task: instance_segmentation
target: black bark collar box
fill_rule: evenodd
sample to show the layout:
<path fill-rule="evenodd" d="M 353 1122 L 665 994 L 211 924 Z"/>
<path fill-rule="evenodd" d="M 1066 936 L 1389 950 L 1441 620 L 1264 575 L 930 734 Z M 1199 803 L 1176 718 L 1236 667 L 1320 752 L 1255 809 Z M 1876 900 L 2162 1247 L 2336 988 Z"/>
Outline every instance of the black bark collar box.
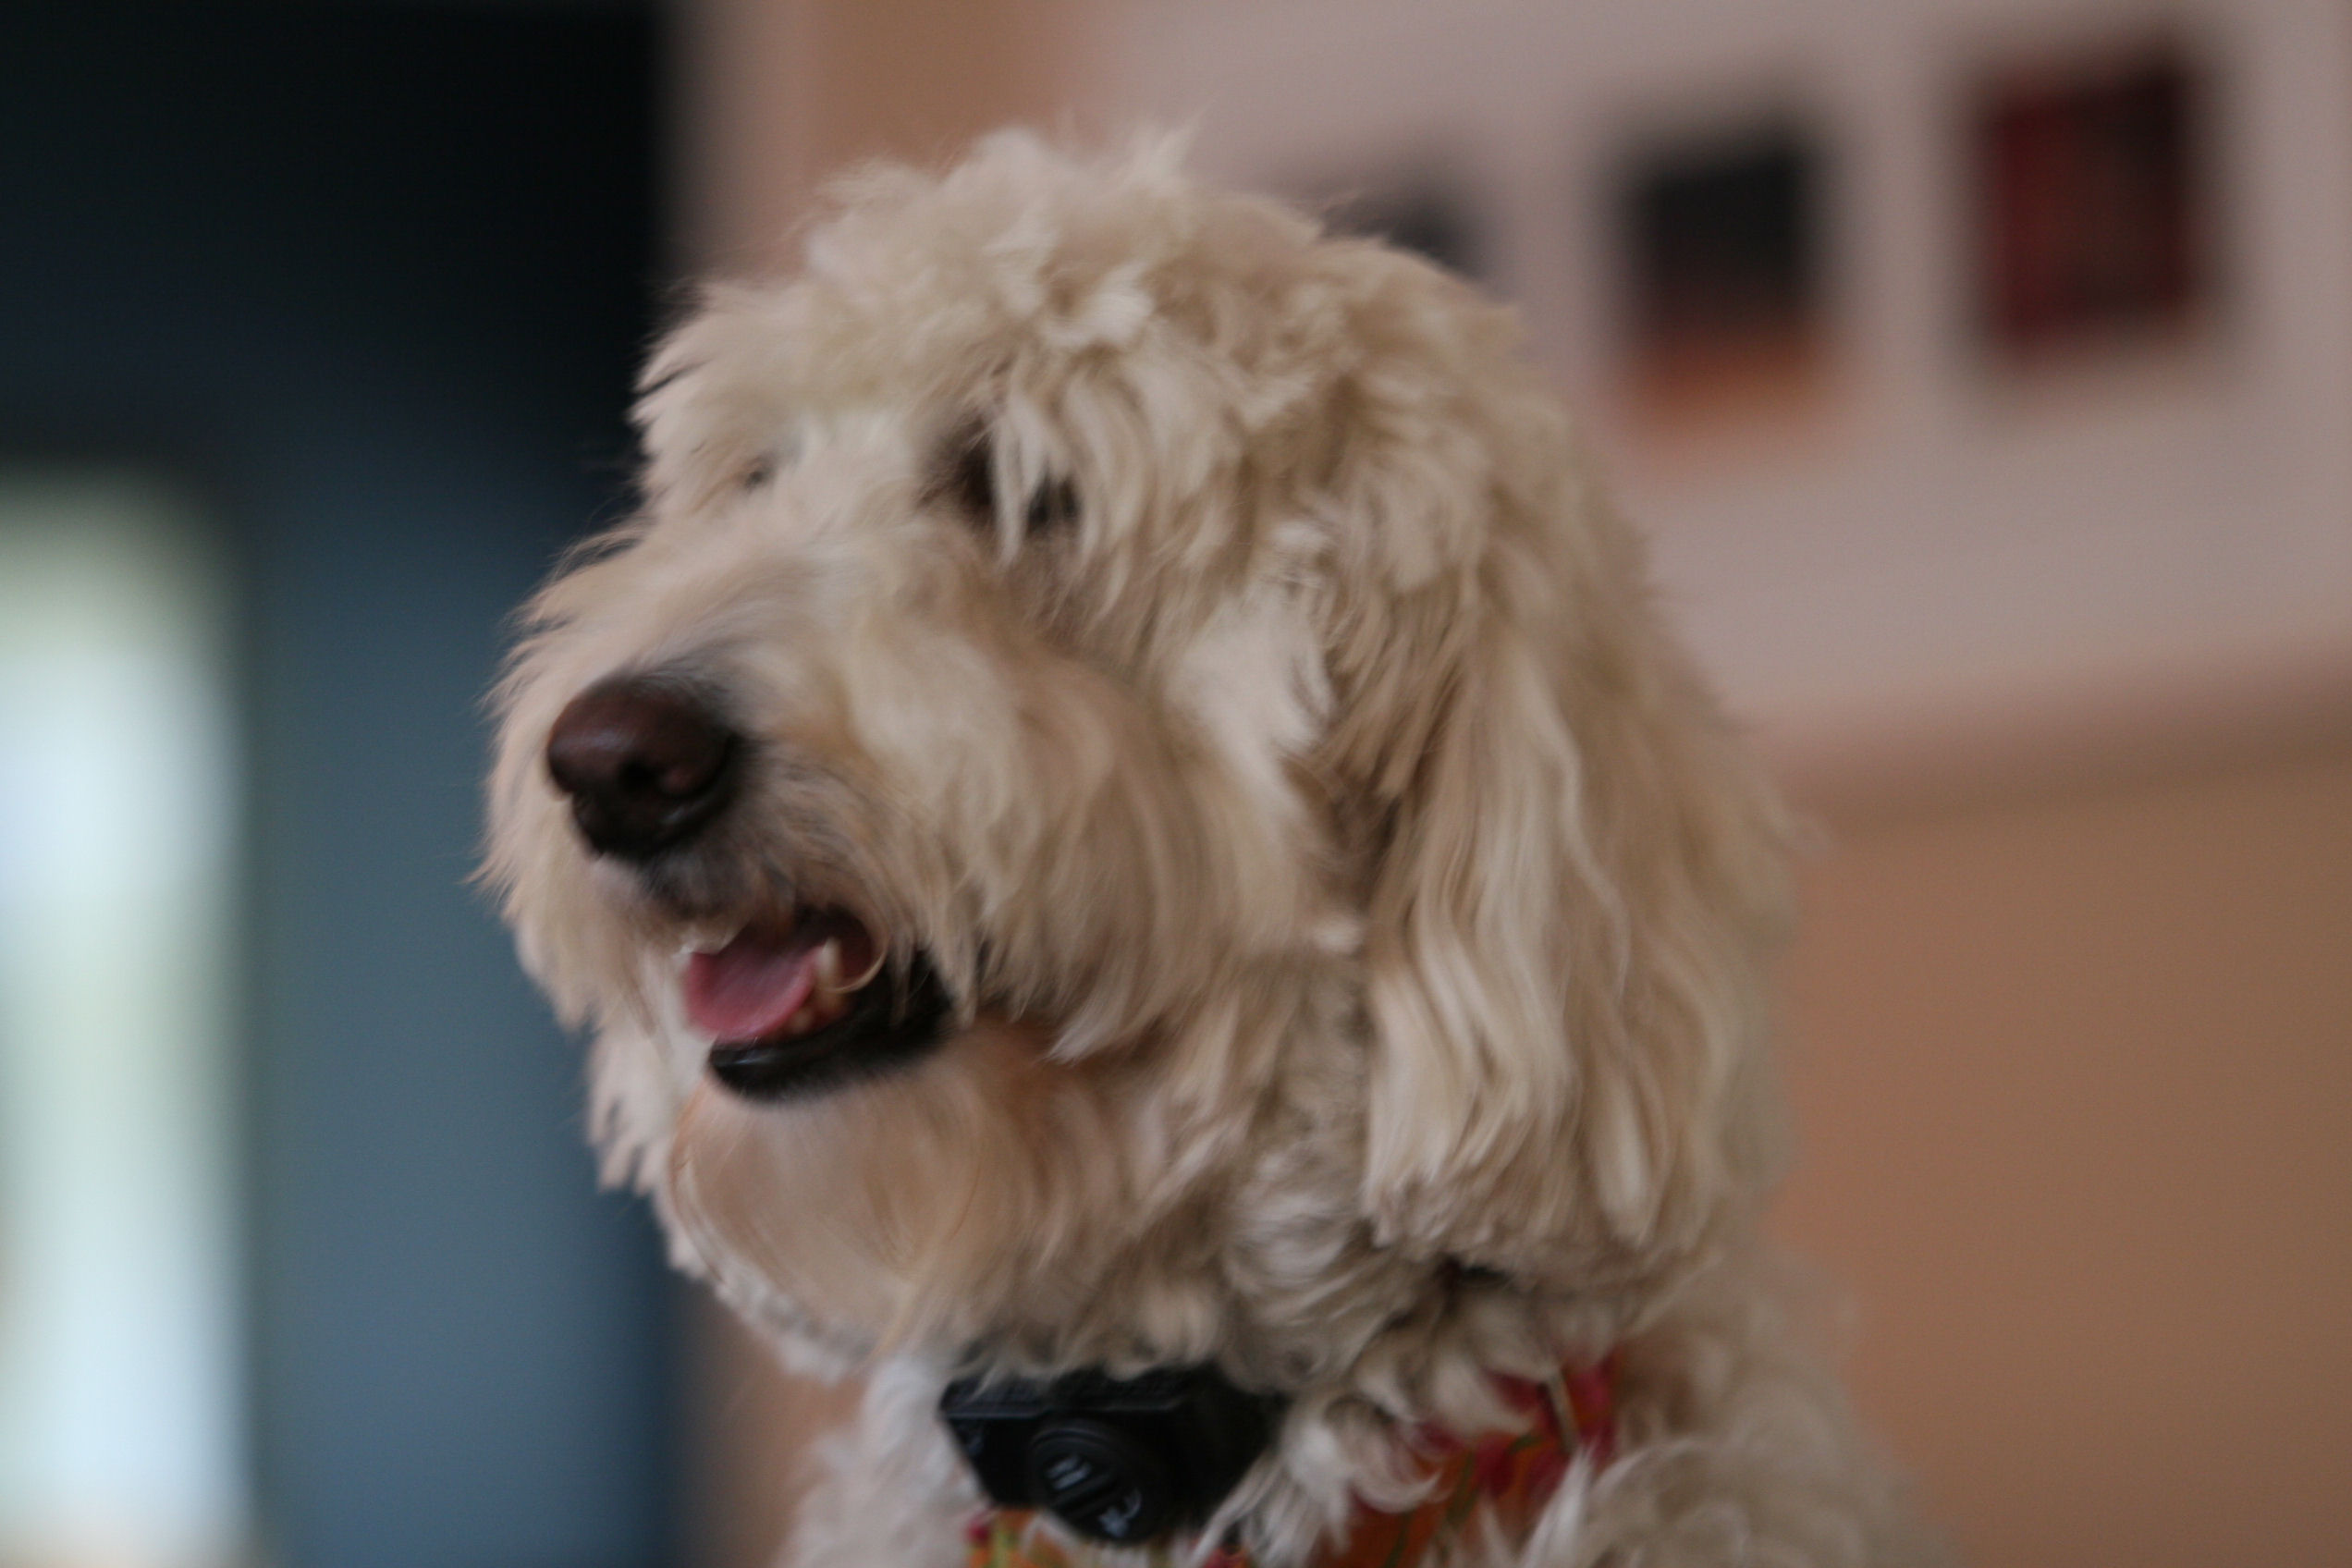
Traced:
<path fill-rule="evenodd" d="M 1208 1518 L 1270 1442 L 1283 1402 L 1241 1390 L 1209 1366 L 1154 1369 L 1132 1379 L 1117 1379 L 1090 1369 L 1047 1380 L 961 1380 L 947 1387 L 939 1410 L 986 1495 L 1000 1507 L 1047 1510 L 1082 1537 L 1120 1545 L 1136 1545 Z"/>

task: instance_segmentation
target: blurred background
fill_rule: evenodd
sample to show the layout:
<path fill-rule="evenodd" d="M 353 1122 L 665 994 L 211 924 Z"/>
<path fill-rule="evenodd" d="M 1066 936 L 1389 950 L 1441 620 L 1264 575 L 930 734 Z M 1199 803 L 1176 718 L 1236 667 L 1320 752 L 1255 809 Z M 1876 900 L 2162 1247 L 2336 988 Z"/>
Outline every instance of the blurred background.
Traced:
<path fill-rule="evenodd" d="M 507 614 L 566 543 L 627 507 L 631 369 L 688 277 L 789 265 L 793 225 L 827 171 L 876 152 L 932 160 L 1011 120 L 1100 139 L 1138 121 L 1193 126 L 1195 165 L 1423 250 L 1512 300 L 1656 552 L 1663 596 L 1811 823 L 1805 935 L 1788 968 L 1789 1063 L 1804 1151 L 1777 1222 L 1836 1285 L 1856 1400 L 1975 1563 L 2352 1563 L 2352 0 L 751 0 L 80 4 L 0 14 L 0 1568 L 484 1568 L 762 1562 L 790 1505 L 792 1449 L 826 1415 L 665 1272 L 639 1207 L 594 1190 L 574 1050 L 544 1017 L 469 876 L 490 682 Z"/>

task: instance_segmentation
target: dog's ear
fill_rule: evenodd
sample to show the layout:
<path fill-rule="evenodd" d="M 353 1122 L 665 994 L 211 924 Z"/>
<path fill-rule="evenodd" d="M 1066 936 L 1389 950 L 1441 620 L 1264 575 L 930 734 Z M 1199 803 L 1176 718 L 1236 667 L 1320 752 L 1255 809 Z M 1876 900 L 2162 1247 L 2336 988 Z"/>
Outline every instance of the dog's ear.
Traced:
<path fill-rule="evenodd" d="M 1464 303 L 1357 387 L 1332 489 L 1342 543 L 1327 642 L 1339 704 L 1326 764 L 1354 808 L 1365 868 L 1370 1043 L 1365 1201 L 1384 1241 L 1514 1271 L 1565 1267 L 1587 1282 L 1670 1262 L 1766 1184 L 1776 1142 L 1762 1076 L 1768 1047 L 1767 971 L 1786 922 L 1783 836 L 1772 800 L 1655 615 L 1637 543 L 1588 493 L 1557 405 L 1510 361 L 1503 326 Z"/>

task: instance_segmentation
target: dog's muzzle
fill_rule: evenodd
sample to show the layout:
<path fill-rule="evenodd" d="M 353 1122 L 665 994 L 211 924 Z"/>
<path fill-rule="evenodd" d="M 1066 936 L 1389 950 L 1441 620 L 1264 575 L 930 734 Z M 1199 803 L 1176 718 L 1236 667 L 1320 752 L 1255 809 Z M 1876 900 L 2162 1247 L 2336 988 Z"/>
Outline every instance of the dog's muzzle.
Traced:
<path fill-rule="evenodd" d="M 845 911 L 792 907 L 761 912 L 718 949 L 694 953 L 682 976 L 686 1013 L 714 1042 L 707 1061 L 717 1081 L 746 1098 L 774 1099 L 827 1090 L 912 1061 L 942 1041 L 952 1010 L 946 986 L 924 952 L 894 954 L 858 919 Z M 544 754 L 549 777 L 569 800 L 574 825 L 593 853 L 654 871 L 689 852 L 739 795 L 746 744 L 704 691 L 672 676 L 639 674 L 612 677 L 584 690 L 567 705 L 551 729 Z"/>

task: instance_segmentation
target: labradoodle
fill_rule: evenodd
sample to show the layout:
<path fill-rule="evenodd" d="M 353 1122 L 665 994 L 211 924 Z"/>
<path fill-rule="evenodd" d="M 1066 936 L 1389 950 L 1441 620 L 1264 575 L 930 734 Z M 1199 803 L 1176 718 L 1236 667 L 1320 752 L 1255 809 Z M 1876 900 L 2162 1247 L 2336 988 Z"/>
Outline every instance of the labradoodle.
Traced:
<path fill-rule="evenodd" d="M 501 692 L 488 867 L 528 966 L 567 1020 L 593 1030 L 593 1125 L 609 1174 L 650 1196 L 675 1250 L 796 1369 L 865 1379 L 858 1419 L 829 1439 L 787 1561 L 857 1568 L 1076 1563 L 1864 1564 L 1932 1558 L 1799 1333 L 1757 1221 L 1781 1158 L 1770 1071 L 1769 967 L 1788 924 L 1784 833 L 1770 795 L 1660 620 L 1637 542 L 1596 492 L 1560 405 L 1516 356 L 1513 318 L 1423 261 L 1188 180 L 1164 145 L 1094 160 L 1008 134 L 940 178 L 883 167 L 846 182 L 791 282 L 712 289 L 653 357 L 637 410 L 646 453 L 641 515 L 580 552 L 536 598 Z"/>

